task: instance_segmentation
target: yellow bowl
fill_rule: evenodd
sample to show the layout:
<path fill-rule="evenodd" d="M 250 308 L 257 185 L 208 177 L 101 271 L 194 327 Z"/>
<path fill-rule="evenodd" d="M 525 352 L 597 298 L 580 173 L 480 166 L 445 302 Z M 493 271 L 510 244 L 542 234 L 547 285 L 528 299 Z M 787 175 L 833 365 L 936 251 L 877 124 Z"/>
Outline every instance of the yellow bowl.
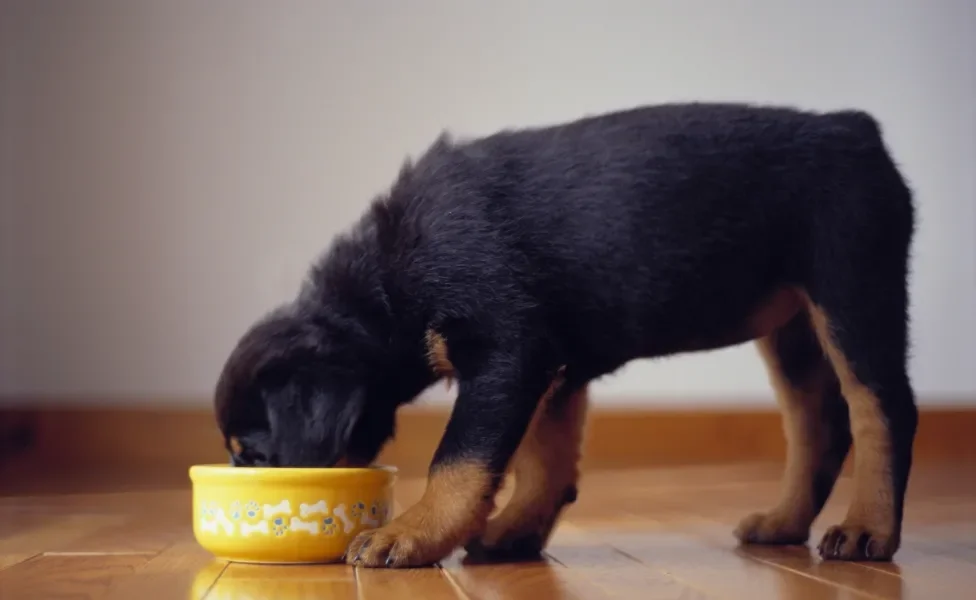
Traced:
<path fill-rule="evenodd" d="M 193 490 L 193 530 L 197 542 L 219 559 L 236 562 L 292 564 L 335 562 L 341 558 L 352 539 L 360 532 L 386 524 L 391 516 L 396 468 L 384 466 L 361 468 L 254 468 L 223 465 L 195 465 L 188 470 Z"/>

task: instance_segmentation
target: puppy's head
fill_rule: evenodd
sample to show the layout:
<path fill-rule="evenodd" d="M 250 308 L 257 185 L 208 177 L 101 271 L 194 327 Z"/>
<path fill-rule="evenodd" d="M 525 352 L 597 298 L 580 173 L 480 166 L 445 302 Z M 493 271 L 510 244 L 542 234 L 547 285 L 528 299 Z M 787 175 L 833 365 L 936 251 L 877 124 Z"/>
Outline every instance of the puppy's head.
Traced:
<path fill-rule="evenodd" d="M 215 395 L 215 414 L 233 465 L 242 466 L 366 466 L 374 460 L 385 442 L 393 435 L 395 407 L 384 401 L 363 365 L 357 363 L 355 345 L 349 336 L 332 334 L 323 322 L 288 305 L 271 313 L 246 332 L 230 355 L 218 380 Z"/>

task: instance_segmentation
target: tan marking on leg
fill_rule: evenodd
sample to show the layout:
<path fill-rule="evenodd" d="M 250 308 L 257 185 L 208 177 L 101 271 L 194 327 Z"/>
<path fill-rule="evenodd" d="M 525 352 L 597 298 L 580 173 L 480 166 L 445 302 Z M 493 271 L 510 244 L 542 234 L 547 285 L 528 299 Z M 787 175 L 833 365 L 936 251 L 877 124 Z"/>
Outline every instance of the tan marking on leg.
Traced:
<path fill-rule="evenodd" d="M 768 336 L 781 328 L 800 312 L 804 308 L 802 292 L 794 288 L 779 288 L 764 298 L 741 321 L 734 323 L 730 329 L 717 336 L 706 338 L 694 338 L 687 340 L 681 351 L 688 352 L 707 351 L 737 345 Z"/>
<path fill-rule="evenodd" d="M 734 533 L 743 542 L 761 543 L 800 544 L 808 540 L 810 527 L 819 510 L 813 497 L 815 477 L 822 466 L 829 440 L 825 425 L 821 420 L 823 396 L 829 372 L 826 363 L 814 368 L 810 378 L 801 386 L 796 386 L 787 379 L 775 350 L 776 334 L 757 340 L 756 346 L 766 366 L 769 379 L 783 417 L 783 428 L 787 443 L 787 457 L 779 501 L 769 512 L 750 515 L 741 522 Z"/>
<path fill-rule="evenodd" d="M 455 371 L 453 365 L 450 360 L 447 343 L 443 336 L 432 329 L 427 329 L 425 336 L 428 362 L 435 375 L 445 380 L 448 387 L 450 387 L 453 380 Z"/>
<path fill-rule="evenodd" d="M 350 545 L 347 552 L 347 563 L 365 566 L 386 566 L 399 567 L 428 565 L 441 559 L 458 547 L 483 532 L 487 519 L 493 508 L 493 495 L 492 476 L 482 464 L 469 462 L 439 465 L 431 472 L 424 494 L 420 500 L 386 526 L 359 534 Z"/>
<path fill-rule="evenodd" d="M 895 512 L 895 506 L 891 435 L 877 395 L 857 378 L 847 358 L 836 343 L 829 318 L 822 308 L 810 303 L 811 322 L 840 382 L 842 392 L 849 406 L 851 428 L 854 445 L 854 493 L 846 516 L 842 524 L 829 530 L 823 542 L 836 546 L 835 557 L 845 559 L 860 558 L 859 539 L 864 535 L 869 536 L 869 544 L 874 546 L 866 549 L 867 554 L 876 558 L 890 557 L 897 549 L 900 542 Z"/>
<path fill-rule="evenodd" d="M 480 546 L 489 551 L 501 551 L 537 553 L 543 549 L 564 506 L 575 500 L 579 476 L 578 464 L 580 459 L 588 401 L 588 389 L 584 388 L 561 400 L 564 404 L 551 406 L 551 393 L 542 399 L 528 431 L 511 463 L 511 468 L 515 481 L 513 495 L 503 510 L 489 521 L 485 534 L 480 541 Z"/>
<path fill-rule="evenodd" d="M 804 307 L 802 295 L 794 288 L 783 288 L 777 290 L 764 300 L 747 319 L 747 328 L 752 337 L 759 339 L 771 335 L 785 325 L 799 313 Z"/>

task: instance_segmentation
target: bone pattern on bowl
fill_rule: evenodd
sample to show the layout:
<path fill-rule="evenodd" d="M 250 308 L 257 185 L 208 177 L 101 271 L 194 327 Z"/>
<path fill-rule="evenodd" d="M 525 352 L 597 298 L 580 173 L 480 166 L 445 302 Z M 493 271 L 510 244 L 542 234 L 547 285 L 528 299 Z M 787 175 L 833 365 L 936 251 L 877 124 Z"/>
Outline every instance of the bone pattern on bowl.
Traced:
<path fill-rule="evenodd" d="M 390 507 L 384 501 L 375 501 L 368 506 L 363 502 L 354 502 L 347 507 L 344 502 L 331 509 L 324 499 L 313 503 L 303 503 L 294 511 L 287 499 L 275 504 L 259 505 L 253 501 L 234 500 L 226 511 L 214 501 L 205 500 L 201 502 L 200 519 L 200 530 L 213 534 L 222 533 L 227 536 L 239 534 L 245 537 L 258 534 L 279 537 L 294 533 L 331 536 L 340 533 L 349 533 L 357 524 L 369 528 L 375 528 L 388 520 Z M 293 512 L 299 512 L 296 517 Z"/>

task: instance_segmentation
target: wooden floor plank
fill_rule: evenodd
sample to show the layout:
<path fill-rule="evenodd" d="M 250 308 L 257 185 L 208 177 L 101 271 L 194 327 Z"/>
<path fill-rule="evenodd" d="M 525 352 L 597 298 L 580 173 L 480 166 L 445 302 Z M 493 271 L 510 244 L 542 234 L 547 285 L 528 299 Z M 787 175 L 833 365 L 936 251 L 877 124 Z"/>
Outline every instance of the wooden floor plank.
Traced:
<path fill-rule="evenodd" d="M 49 551 L 61 545 L 68 545 L 78 540 L 125 522 L 125 517 L 110 515 L 41 514 L 37 515 L 4 515 L 0 511 L 0 554 L 38 554 Z M 7 525 L 8 521 L 17 521 Z"/>
<path fill-rule="evenodd" d="M 308 600 L 324 598 L 339 600 L 356 600 L 358 596 L 354 569 L 343 565 L 274 566 L 241 564 L 233 563 L 228 565 L 206 596 L 206 600 L 238 600 L 242 598 L 287 598 L 291 600 Z"/>
<path fill-rule="evenodd" d="M 970 598 L 976 596 L 976 562 L 967 559 L 966 555 L 962 555 L 962 560 L 957 548 L 952 544 L 923 543 L 904 548 L 899 552 L 895 561 L 891 563 L 865 563 L 863 567 L 899 579 L 902 598 L 943 598 L 947 600 Z"/>
<path fill-rule="evenodd" d="M 272 597 L 307 598 L 528 598 L 534 600 L 577 598 L 803 599 L 808 598 L 933 598 L 951 600 L 973 597 L 976 581 L 976 470 L 972 465 L 937 465 L 920 468 L 913 476 L 901 550 L 893 563 L 822 563 L 809 548 L 739 548 L 731 533 L 740 517 L 774 503 L 779 491 L 779 467 L 744 465 L 590 473 L 582 480 L 579 501 L 567 509 L 557 528 L 544 562 L 482 565 L 458 551 L 438 569 L 357 570 L 341 565 L 293 567 L 230 564 L 215 560 L 193 540 L 190 519 L 190 493 L 186 485 L 161 490 L 100 477 L 94 494 L 85 490 L 83 478 L 68 479 L 66 492 L 58 493 L 59 480 L 38 484 L 44 494 L 0 497 L 0 598 L 58 597 L 154 599 Z M 826 527 L 842 519 L 854 488 L 848 478 L 840 480 L 811 537 L 813 546 Z M 402 479 L 395 488 L 397 512 L 415 503 L 426 486 L 422 479 Z"/>
<path fill-rule="evenodd" d="M 359 568 L 356 572 L 359 596 L 363 600 L 381 600 L 417 597 L 426 600 L 464 600 L 466 597 L 440 568 L 403 569 L 395 570 Z"/>
<path fill-rule="evenodd" d="M 556 537 L 547 551 L 548 555 L 592 584 L 618 598 L 642 598 L 696 600 L 721 597 L 710 595 L 670 576 L 662 571 L 634 561 L 609 546 L 585 542 L 585 536 L 577 536 L 572 540 L 566 536 Z"/>
<path fill-rule="evenodd" d="M 907 531 L 904 539 L 903 546 L 914 548 L 924 555 L 950 556 L 957 561 L 965 562 L 971 565 L 976 565 L 976 506 L 970 505 L 968 509 L 951 523 L 943 523 L 913 527 Z M 944 510 L 940 507 L 932 510 Z"/>
<path fill-rule="evenodd" d="M 835 586 L 851 594 L 886 600 L 897 600 L 903 598 L 904 592 L 901 580 L 886 573 L 871 569 L 856 563 L 834 561 L 824 562 L 812 555 L 808 548 L 793 547 L 747 546 L 734 550 L 738 554 L 755 560 L 761 563 L 780 568 L 790 573 Z"/>
<path fill-rule="evenodd" d="M 742 546 L 728 534 L 728 523 L 703 522 L 688 528 L 684 534 L 694 539 L 707 551 L 725 554 L 734 554 L 791 574 L 827 584 L 842 590 L 843 594 L 854 597 L 867 597 L 879 599 L 901 599 L 903 592 L 900 580 L 866 567 L 862 564 L 836 561 L 823 562 L 809 546 Z"/>
<path fill-rule="evenodd" d="M 60 598 L 91 599 L 102 598 L 116 578 L 131 574 L 151 558 L 144 555 L 102 555 L 98 556 L 39 556 L 16 565 L 0 572 L 0 597 L 21 600 Z"/>
<path fill-rule="evenodd" d="M 794 600 L 808 600 L 837 597 L 842 590 L 837 586 L 758 562 L 740 554 L 714 548 L 690 537 L 663 533 L 650 534 L 599 536 L 607 543 L 633 560 L 660 570 L 691 586 L 713 596 L 730 599 L 756 600 L 788 598 Z"/>
<path fill-rule="evenodd" d="M 122 523 L 100 529 L 87 535 L 78 537 L 72 540 L 60 540 L 50 545 L 49 553 L 130 553 L 157 554 L 174 543 L 191 538 L 192 533 L 186 520 L 177 521 L 165 518 L 154 518 L 150 516 L 130 516 Z"/>
<path fill-rule="evenodd" d="M 914 519 L 905 523 L 902 546 L 892 563 L 822 561 L 811 547 L 819 540 L 819 535 L 811 535 L 812 542 L 805 546 L 782 547 L 760 546 L 739 546 L 726 534 L 730 524 L 706 519 L 686 531 L 713 549 L 736 552 L 743 556 L 808 577 L 833 584 L 853 595 L 884 599 L 898 599 L 939 597 L 948 599 L 969 598 L 976 587 L 976 555 L 970 557 L 965 548 L 959 546 L 959 539 L 976 539 L 976 513 L 971 502 L 969 510 L 958 510 L 954 500 L 948 505 L 936 495 L 916 498 Z M 840 521 L 845 505 L 841 503 L 818 520 L 821 524 Z M 944 524 L 943 519 L 953 519 L 953 524 Z"/>
<path fill-rule="evenodd" d="M 172 545 L 149 560 L 136 571 L 114 578 L 104 596 L 104 600 L 142 600 L 174 598 L 186 598 L 188 589 L 192 599 L 203 599 L 228 565 L 217 560 L 193 541 L 183 541 Z"/>
<path fill-rule="evenodd" d="M 473 600 L 513 598 L 525 598 L 533 600 L 598 600 L 615 596 L 590 582 L 582 575 L 552 560 L 543 560 L 519 563 L 496 564 L 473 561 L 459 551 L 441 563 L 444 570 L 465 596 Z"/>
<path fill-rule="evenodd" d="M 26 553 L 0 553 L 0 571 L 30 559 L 38 554 Z"/>

